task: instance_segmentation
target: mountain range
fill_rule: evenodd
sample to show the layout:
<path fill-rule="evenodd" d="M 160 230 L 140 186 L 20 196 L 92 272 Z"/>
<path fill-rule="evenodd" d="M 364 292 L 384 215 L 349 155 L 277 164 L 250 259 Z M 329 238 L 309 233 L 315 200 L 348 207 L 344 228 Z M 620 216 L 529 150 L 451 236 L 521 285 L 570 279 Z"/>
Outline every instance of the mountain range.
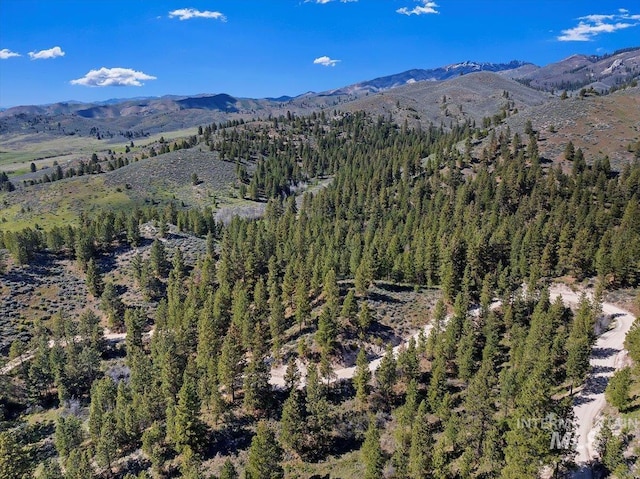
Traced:
<path fill-rule="evenodd" d="M 574 55 L 555 63 L 540 67 L 530 63 L 515 60 L 508 63 L 482 63 L 467 61 L 432 69 L 414 69 L 323 92 L 310 92 L 294 97 L 253 99 L 234 97 L 224 93 L 189 96 L 170 95 L 158 98 L 114 99 L 96 103 L 64 102 L 47 105 L 14 107 L 0 112 L 0 142 L 11 136 L 38 133 L 49 137 L 64 135 L 94 136 L 106 140 L 178 130 L 208 123 L 242 118 L 247 119 L 290 113 L 301 114 L 324 108 L 353 110 L 362 109 L 380 113 L 389 113 L 410 121 L 435 122 L 470 119 L 478 121 L 497 112 L 505 106 L 505 97 L 511 100 L 510 108 L 519 109 L 542 104 L 563 91 L 576 92 L 581 89 L 605 93 L 640 77 L 640 48 L 630 48 L 605 56 Z M 445 109 L 439 103 L 440 98 L 450 98 Z"/>

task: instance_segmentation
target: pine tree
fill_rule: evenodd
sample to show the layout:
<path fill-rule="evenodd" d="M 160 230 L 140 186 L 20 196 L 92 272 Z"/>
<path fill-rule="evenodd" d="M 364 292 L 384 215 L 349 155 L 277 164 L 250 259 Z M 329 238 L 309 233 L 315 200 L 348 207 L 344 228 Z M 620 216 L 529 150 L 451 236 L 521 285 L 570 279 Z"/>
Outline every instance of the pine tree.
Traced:
<path fill-rule="evenodd" d="M 117 457 L 118 445 L 116 431 L 116 422 L 113 411 L 105 412 L 102 422 L 102 425 L 96 445 L 96 459 L 99 465 L 107 468 L 108 471 L 111 471 L 112 463 Z"/>
<path fill-rule="evenodd" d="M 318 372 L 318 367 L 314 364 L 310 364 L 307 371 L 305 391 L 306 391 L 306 414 L 307 434 L 308 442 L 307 447 L 310 452 L 312 458 L 321 457 L 326 450 L 331 432 L 331 423 L 330 406 L 326 397 L 325 387 L 321 384 Z"/>
<path fill-rule="evenodd" d="M 115 384 L 110 377 L 105 377 L 94 382 L 91 389 L 91 403 L 89 411 L 89 415 L 88 428 L 91 439 L 96 443 L 99 439 L 105 415 L 115 408 L 116 398 L 117 393 Z"/>
<path fill-rule="evenodd" d="M 283 459 L 283 453 L 279 444 L 273 431 L 265 421 L 259 421 L 256 434 L 253 438 L 249 449 L 246 469 L 245 474 L 247 479 L 277 479 L 284 478 L 284 470 L 280 464 Z"/>
<path fill-rule="evenodd" d="M 336 325 L 330 309 L 325 307 L 322 311 L 318 319 L 318 328 L 315 336 L 317 342 L 320 347 L 322 354 L 327 356 L 332 353 L 337 334 L 337 325 Z"/>
<path fill-rule="evenodd" d="M 28 469 L 28 453 L 18 439 L 14 431 L 9 430 L 0 432 L 0 477 L 8 479 L 22 479 L 23 475 L 27 473 Z"/>
<path fill-rule="evenodd" d="M 360 263 L 355 273 L 354 285 L 356 293 L 361 296 L 365 295 L 369 287 L 373 280 L 373 274 L 371 262 L 370 258 L 364 258 Z"/>
<path fill-rule="evenodd" d="M 625 446 L 622 438 L 614 436 L 609 420 L 605 420 L 598 436 L 597 449 L 602 462 L 608 471 L 612 472 L 617 471 L 618 468 L 624 465 L 624 450 Z"/>
<path fill-rule="evenodd" d="M 280 420 L 281 432 L 280 439 L 285 447 L 289 450 L 300 455 L 303 453 L 306 439 L 305 435 L 306 431 L 305 414 L 302 398 L 300 392 L 294 389 L 290 393 L 283 405 L 281 421 Z"/>
<path fill-rule="evenodd" d="M 157 276 L 161 278 L 166 278 L 169 272 L 169 264 L 163 242 L 157 239 L 152 243 L 150 251 L 150 263 L 152 271 Z"/>
<path fill-rule="evenodd" d="M 361 460 L 365 467 L 364 479 L 380 479 L 384 476 L 382 474 L 384 463 L 384 458 L 380 444 L 380 433 L 374 418 L 370 418 L 369 424 L 361 450 Z"/>
<path fill-rule="evenodd" d="M 446 367 L 444 357 L 438 354 L 432 364 L 431 376 L 428 389 L 427 396 L 428 403 L 432 411 L 438 411 L 441 406 L 447 390 L 446 375 Z"/>
<path fill-rule="evenodd" d="M 353 380 L 356 390 L 356 399 L 361 408 L 367 404 L 368 396 L 368 385 L 371 379 L 371 373 L 367 359 L 365 348 L 360 348 L 356 360 L 356 368 Z"/>
<path fill-rule="evenodd" d="M 165 436 L 165 432 L 156 420 L 142 435 L 142 449 L 144 453 L 149 459 L 151 461 L 152 469 L 155 473 L 159 470 L 164 460 L 164 454 L 163 441 Z"/>
<path fill-rule="evenodd" d="M 65 463 L 65 479 L 93 479 L 94 477 L 90 462 L 90 458 L 88 452 L 82 449 L 73 449 Z"/>
<path fill-rule="evenodd" d="M 180 465 L 181 477 L 183 479 L 203 479 L 203 476 L 201 472 L 201 463 L 200 459 L 190 446 L 186 445 L 183 449 Z"/>
<path fill-rule="evenodd" d="M 375 376 L 379 391 L 389 406 L 394 386 L 397 379 L 397 365 L 391 345 L 387 345 L 385 354 L 382 359 L 378 368 L 375 373 Z"/>
<path fill-rule="evenodd" d="M 292 355 L 287 363 L 287 366 L 284 377 L 285 388 L 289 391 L 297 389 L 300 383 L 301 375 L 297 365 L 295 357 Z"/>
<path fill-rule="evenodd" d="M 282 345 L 284 330 L 285 332 L 285 309 L 280 297 L 279 287 L 275 281 L 270 285 L 269 296 L 269 308 L 270 312 L 269 317 L 269 325 L 272 341 L 272 349 L 275 355 L 279 354 L 280 349 Z"/>
<path fill-rule="evenodd" d="M 80 231 L 77 235 L 75 240 L 74 249 L 76 260 L 80 269 L 85 272 L 89 261 L 92 257 L 94 253 L 94 249 L 93 240 L 86 231 Z"/>
<path fill-rule="evenodd" d="M 357 306 L 355 298 L 354 290 L 350 289 L 347 294 L 343 302 L 343 303 L 340 315 L 350 321 L 353 320 L 357 311 Z"/>
<path fill-rule="evenodd" d="M 202 438 L 203 425 L 199 418 L 201 402 L 198 396 L 195 375 L 195 364 L 191 361 L 184 372 L 182 385 L 179 392 L 175 409 L 175 413 L 172 442 L 175 444 L 178 451 L 182 451 L 187 446 L 193 448 L 197 447 Z"/>
<path fill-rule="evenodd" d="M 270 398 L 271 386 L 269 382 L 270 376 L 270 372 L 262 356 L 258 355 L 253 357 L 246 370 L 243 384 L 244 396 L 244 408 L 253 412 L 267 410 Z"/>
<path fill-rule="evenodd" d="M 100 297 L 103 291 L 104 287 L 101 275 L 93 258 L 92 258 L 87 262 L 86 273 L 86 282 L 87 288 L 90 294 L 96 298 Z"/>
<path fill-rule="evenodd" d="M 363 300 L 361 304 L 360 310 L 358 316 L 358 325 L 361 337 L 364 337 L 370 326 L 372 321 L 372 314 L 370 309 L 366 300 Z"/>
<path fill-rule="evenodd" d="M 233 464 L 230 459 L 227 459 L 223 465 L 220 474 L 219 479 L 238 479 L 239 477 L 237 472 Z"/>
<path fill-rule="evenodd" d="M 625 410 L 629 401 L 629 395 L 632 379 L 631 368 L 627 366 L 615 372 L 608 384 L 605 391 L 607 400 L 609 403 L 621 411 Z"/>
<path fill-rule="evenodd" d="M 331 269 L 326 273 L 324 278 L 323 285 L 323 294 L 326 306 L 329 310 L 330 316 L 334 316 L 338 314 L 339 289 L 337 283 L 335 270 Z"/>
<path fill-rule="evenodd" d="M 240 332 L 236 326 L 232 324 L 223 342 L 221 353 L 218 365 L 218 376 L 221 382 L 226 388 L 228 393 L 231 394 L 232 401 L 235 401 L 235 388 L 237 379 L 243 369 L 243 352 L 241 344 Z"/>
<path fill-rule="evenodd" d="M 433 429 L 429 421 L 426 402 L 422 401 L 418 409 L 417 414 L 413 423 L 409 456 L 409 477 L 412 479 L 426 479 L 432 477 L 432 451 L 434 444 Z"/>
<path fill-rule="evenodd" d="M 56 422 L 54 441 L 55 446 L 58 453 L 61 457 L 67 457 L 71 451 L 79 446 L 83 442 L 82 425 L 80 420 L 74 416 L 60 416 Z"/>
<path fill-rule="evenodd" d="M 104 287 L 101 297 L 101 309 L 108 315 L 109 325 L 112 329 L 117 330 L 121 329 L 124 325 L 123 317 L 124 311 L 124 305 L 121 300 L 113 283 L 107 282 Z"/>
<path fill-rule="evenodd" d="M 566 372 L 567 376 L 571 381 L 571 394 L 575 385 L 581 383 L 584 379 L 589 368 L 589 362 L 591 347 L 595 338 L 594 327 L 594 319 L 590 303 L 584 296 L 580 302 L 578 310 L 574 318 L 566 345 L 567 354 L 566 367 Z"/>
<path fill-rule="evenodd" d="M 301 332 L 303 326 L 310 317 L 311 309 L 309 298 L 309 289 L 308 283 L 304 277 L 298 279 L 295 291 L 295 318 Z"/>

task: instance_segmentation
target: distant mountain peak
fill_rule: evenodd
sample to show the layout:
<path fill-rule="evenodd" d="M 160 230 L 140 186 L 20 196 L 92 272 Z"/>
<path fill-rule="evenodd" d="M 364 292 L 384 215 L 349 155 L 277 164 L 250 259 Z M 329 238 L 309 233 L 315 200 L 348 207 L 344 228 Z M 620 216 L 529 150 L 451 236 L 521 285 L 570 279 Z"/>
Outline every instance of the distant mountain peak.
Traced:
<path fill-rule="evenodd" d="M 526 65 L 532 65 L 531 63 L 515 60 L 508 63 L 500 63 L 478 62 L 469 60 L 432 69 L 412 69 L 401 73 L 380 77 L 370 80 L 327 92 L 325 93 L 338 95 L 345 94 L 351 94 L 374 93 L 383 91 L 403 85 L 413 83 L 420 81 L 443 81 L 457 76 L 480 71 L 501 72 L 516 69 Z"/>

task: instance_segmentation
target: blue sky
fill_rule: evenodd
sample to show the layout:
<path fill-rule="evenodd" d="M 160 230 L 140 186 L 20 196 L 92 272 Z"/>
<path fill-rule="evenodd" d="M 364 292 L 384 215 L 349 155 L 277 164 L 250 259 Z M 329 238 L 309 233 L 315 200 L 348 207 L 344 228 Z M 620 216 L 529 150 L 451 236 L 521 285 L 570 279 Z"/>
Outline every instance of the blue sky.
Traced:
<path fill-rule="evenodd" d="M 630 46 L 640 46 L 640 8 L 635 0 L 625 0 L 620 3 L 564 0 L 513 1 L 395 0 L 171 0 L 0 0 L 0 107 L 73 100 L 86 101 L 172 94 L 224 93 L 246 97 L 274 97 L 326 90 L 414 68 L 432 68 L 465 60 L 503 62 L 517 59 L 544 65 L 575 53 L 602 54 Z"/>

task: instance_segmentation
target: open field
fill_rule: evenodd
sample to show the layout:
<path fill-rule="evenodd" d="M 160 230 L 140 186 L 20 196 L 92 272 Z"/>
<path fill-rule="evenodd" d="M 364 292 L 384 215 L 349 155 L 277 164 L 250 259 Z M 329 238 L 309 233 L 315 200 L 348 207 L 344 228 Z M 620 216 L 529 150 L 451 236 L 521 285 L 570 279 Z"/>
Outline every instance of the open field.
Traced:
<path fill-rule="evenodd" d="M 87 159 L 94 153 L 101 153 L 111 150 L 116 153 L 123 153 L 131 141 L 120 136 L 112 140 L 107 139 L 99 140 L 92 136 L 58 136 L 47 133 L 32 133 L 16 135 L 0 135 L 0 171 L 11 172 L 19 174 L 29 171 L 29 166 L 31 162 L 35 163 L 38 169 L 52 165 L 56 160 L 61 166 L 72 160 Z M 188 128 L 155 134 L 142 138 L 133 139 L 135 146 L 141 146 L 156 142 L 162 137 L 169 141 L 197 134 L 197 128 Z"/>
<path fill-rule="evenodd" d="M 6 193 L 0 197 L 0 229 L 7 231 L 16 231 L 29 227 L 39 227 L 46 230 L 56 226 L 74 223 L 81 211 L 92 212 L 106 207 L 117 210 L 121 208 L 132 206 L 133 202 L 125 192 L 119 187 L 106 185 L 103 176 L 83 176 L 47 184 L 35 185 L 26 190 Z"/>

